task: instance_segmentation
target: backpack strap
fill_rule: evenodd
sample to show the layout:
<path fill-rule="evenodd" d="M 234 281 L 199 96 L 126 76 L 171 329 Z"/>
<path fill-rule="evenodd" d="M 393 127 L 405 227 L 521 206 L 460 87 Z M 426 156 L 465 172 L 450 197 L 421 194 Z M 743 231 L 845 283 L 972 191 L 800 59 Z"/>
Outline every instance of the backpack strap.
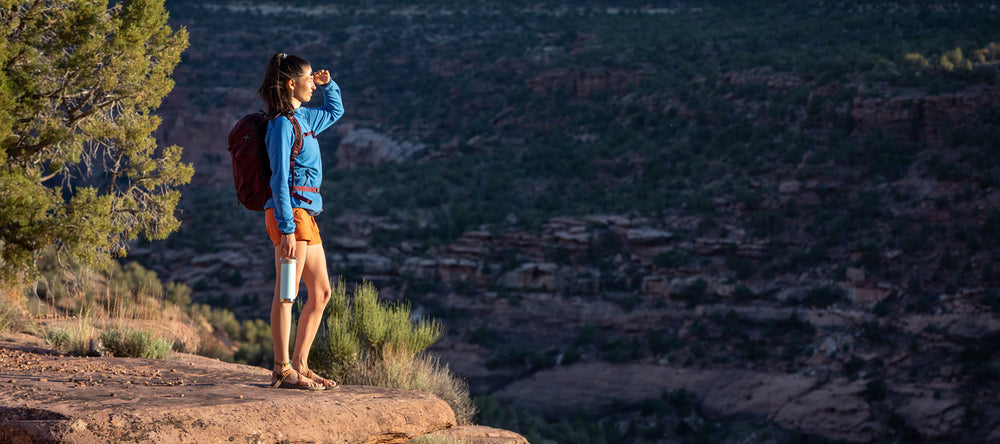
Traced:
<path fill-rule="evenodd" d="M 305 134 L 302 133 L 300 125 L 294 115 L 289 113 L 284 115 L 293 126 L 295 137 L 291 151 L 290 164 L 290 173 L 292 180 L 293 185 L 294 183 L 295 174 L 294 170 L 296 157 L 301 151 Z M 311 187 L 292 185 L 290 188 L 290 196 L 294 197 L 308 204 L 313 202 L 295 191 L 306 192 L 319 192 L 319 188 L 315 187 Z M 311 131 L 306 134 L 314 134 Z"/>

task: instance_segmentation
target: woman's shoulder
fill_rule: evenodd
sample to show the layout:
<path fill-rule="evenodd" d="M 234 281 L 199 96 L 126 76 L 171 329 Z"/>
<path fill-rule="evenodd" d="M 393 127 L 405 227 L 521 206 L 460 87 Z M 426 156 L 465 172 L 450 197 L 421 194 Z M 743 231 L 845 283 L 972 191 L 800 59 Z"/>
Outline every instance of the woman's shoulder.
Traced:
<path fill-rule="evenodd" d="M 289 131 L 289 132 L 293 131 L 293 125 L 290 119 L 283 115 L 279 115 L 270 119 L 268 125 L 269 130 Z"/>

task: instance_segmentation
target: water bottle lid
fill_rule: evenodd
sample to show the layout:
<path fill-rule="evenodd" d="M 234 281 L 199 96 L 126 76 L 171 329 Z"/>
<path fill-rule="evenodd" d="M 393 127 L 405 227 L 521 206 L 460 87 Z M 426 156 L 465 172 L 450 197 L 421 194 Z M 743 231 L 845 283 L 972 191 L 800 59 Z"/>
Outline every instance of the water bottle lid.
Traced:
<path fill-rule="evenodd" d="M 289 257 L 284 257 L 280 258 L 280 263 L 283 264 L 296 264 L 297 262 L 295 258 Z"/>

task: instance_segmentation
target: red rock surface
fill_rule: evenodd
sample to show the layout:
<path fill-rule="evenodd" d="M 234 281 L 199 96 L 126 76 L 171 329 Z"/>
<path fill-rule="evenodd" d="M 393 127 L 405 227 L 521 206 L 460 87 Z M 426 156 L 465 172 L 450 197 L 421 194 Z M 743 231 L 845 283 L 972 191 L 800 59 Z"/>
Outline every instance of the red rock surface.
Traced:
<path fill-rule="evenodd" d="M 262 442 L 393 443 L 456 426 L 455 414 L 444 401 L 426 393 L 362 386 L 344 386 L 332 391 L 316 392 L 268 388 L 269 372 L 262 368 L 227 363 L 194 355 L 177 354 L 175 359 L 161 360 L 91 357 L 65 357 L 41 348 L 0 340 L 0 442 Z"/>

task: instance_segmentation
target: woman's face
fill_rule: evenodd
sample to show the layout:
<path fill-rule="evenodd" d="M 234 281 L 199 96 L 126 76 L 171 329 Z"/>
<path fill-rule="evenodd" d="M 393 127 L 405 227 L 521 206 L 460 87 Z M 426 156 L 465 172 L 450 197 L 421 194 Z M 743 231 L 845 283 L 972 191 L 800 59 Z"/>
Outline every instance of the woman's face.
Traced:
<path fill-rule="evenodd" d="M 311 98 L 313 92 L 316 88 L 313 78 L 311 67 L 307 66 L 302 75 L 294 78 L 289 82 L 291 87 L 292 93 L 293 104 L 297 107 L 303 103 L 308 102 Z"/>

